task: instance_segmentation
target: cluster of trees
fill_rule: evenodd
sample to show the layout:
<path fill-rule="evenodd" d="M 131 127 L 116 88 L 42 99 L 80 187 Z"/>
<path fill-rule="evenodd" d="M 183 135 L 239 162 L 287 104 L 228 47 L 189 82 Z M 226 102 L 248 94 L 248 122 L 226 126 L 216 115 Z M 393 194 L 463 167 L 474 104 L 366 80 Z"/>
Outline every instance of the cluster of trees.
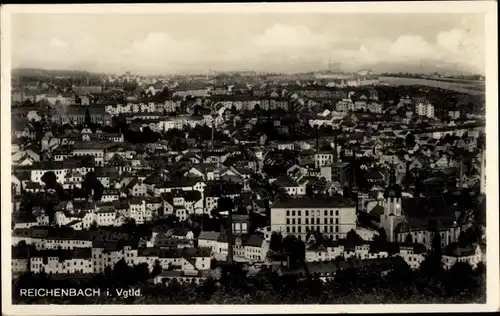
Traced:
<path fill-rule="evenodd" d="M 298 239 L 293 235 L 287 235 L 284 239 L 280 232 L 271 234 L 270 249 L 280 258 L 286 258 L 288 267 L 295 267 L 300 266 L 304 263 L 305 259 L 305 255 L 306 245 L 302 240 Z"/>

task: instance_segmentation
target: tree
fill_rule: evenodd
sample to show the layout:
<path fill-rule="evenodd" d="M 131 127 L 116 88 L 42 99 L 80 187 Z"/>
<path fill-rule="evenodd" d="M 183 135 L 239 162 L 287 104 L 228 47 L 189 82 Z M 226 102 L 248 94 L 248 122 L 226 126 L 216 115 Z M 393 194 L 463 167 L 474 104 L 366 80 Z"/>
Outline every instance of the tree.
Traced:
<path fill-rule="evenodd" d="M 413 244 L 413 242 L 411 234 L 407 234 L 405 238 L 405 244 L 409 244 L 407 245 Z"/>
<path fill-rule="evenodd" d="M 100 181 L 98 179 L 94 171 L 89 171 L 84 177 L 82 184 L 82 188 L 85 193 L 86 196 L 88 197 L 93 193 L 92 199 L 95 201 L 99 201 L 101 198 L 104 191 L 104 187 Z"/>
<path fill-rule="evenodd" d="M 457 262 L 447 271 L 445 275 L 446 279 L 447 291 L 448 293 L 453 294 L 462 295 L 462 294 L 470 291 L 470 289 L 474 288 L 473 270 L 471 266 L 466 262 Z"/>
<path fill-rule="evenodd" d="M 411 148 L 415 146 L 416 142 L 415 136 L 411 133 L 408 133 L 405 138 L 406 147 L 411 147 Z"/>
<path fill-rule="evenodd" d="M 354 229 L 351 229 L 346 235 L 346 240 L 350 241 L 351 242 L 356 243 L 362 240 L 362 238 L 358 235 Z"/>
<path fill-rule="evenodd" d="M 114 266 L 112 272 L 112 278 L 116 283 L 121 284 L 127 285 L 130 284 L 131 278 L 131 267 L 126 263 L 125 259 L 120 259 Z"/>
<path fill-rule="evenodd" d="M 222 212 L 228 212 L 233 210 L 235 206 L 234 203 L 233 199 L 230 199 L 232 198 L 225 196 L 223 196 L 217 200 L 217 210 L 219 213 Z"/>
<path fill-rule="evenodd" d="M 387 236 L 384 228 L 382 227 L 378 230 L 378 234 L 374 236 L 372 243 L 370 245 L 371 249 L 376 252 L 381 251 L 387 251 L 388 249 L 388 245 Z"/>
<path fill-rule="evenodd" d="M 87 107 L 85 111 L 85 113 L 84 122 L 86 126 L 91 126 L 92 121 L 91 120 L 90 111 L 89 113 L 89 108 Z"/>
<path fill-rule="evenodd" d="M 50 171 L 49 171 L 47 172 L 46 172 L 42 175 L 41 180 L 46 186 L 48 188 L 54 189 L 57 184 L 57 178 L 54 172 Z"/>
<path fill-rule="evenodd" d="M 156 260 L 151 273 L 151 277 L 154 277 L 160 274 L 163 270 L 163 269 L 159 261 L 160 260 Z"/>
<path fill-rule="evenodd" d="M 282 236 L 274 232 L 271 235 L 270 245 L 270 249 L 276 252 L 278 252 L 282 251 L 283 246 L 282 245 Z"/>
<path fill-rule="evenodd" d="M 432 251 L 436 253 L 436 254 L 440 254 L 441 252 L 441 237 L 438 231 L 434 231 L 433 235 L 432 244 Z"/>
<path fill-rule="evenodd" d="M 170 92 L 167 86 L 164 86 L 162 90 L 160 95 L 164 97 L 170 97 Z"/>
<path fill-rule="evenodd" d="M 148 263 L 141 263 L 138 265 L 134 266 L 134 273 L 136 277 L 138 282 L 142 282 L 147 280 L 149 278 L 150 274 L 149 270 Z"/>

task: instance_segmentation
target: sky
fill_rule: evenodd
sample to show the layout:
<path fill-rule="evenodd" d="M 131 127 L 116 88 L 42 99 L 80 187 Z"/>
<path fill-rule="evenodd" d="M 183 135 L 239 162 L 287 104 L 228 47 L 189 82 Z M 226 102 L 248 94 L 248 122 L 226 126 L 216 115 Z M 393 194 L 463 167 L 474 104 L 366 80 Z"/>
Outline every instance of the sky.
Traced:
<path fill-rule="evenodd" d="M 340 64 L 342 71 L 353 71 L 369 68 L 375 71 L 417 71 L 421 69 L 437 71 L 452 70 L 484 74 L 485 52 L 484 18 L 481 14 L 443 13 L 436 14 L 424 13 L 413 14 L 389 13 L 364 14 L 352 13 L 269 13 L 257 14 L 233 13 L 229 14 L 219 13 L 117 14 L 16 14 L 12 16 L 12 68 L 32 68 L 78 70 L 112 73 L 130 72 L 143 75 L 182 73 L 205 73 L 210 69 L 217 71 L 250 70 L 272 72 L 303 72 L 327 69 L 329 61 Z"/>

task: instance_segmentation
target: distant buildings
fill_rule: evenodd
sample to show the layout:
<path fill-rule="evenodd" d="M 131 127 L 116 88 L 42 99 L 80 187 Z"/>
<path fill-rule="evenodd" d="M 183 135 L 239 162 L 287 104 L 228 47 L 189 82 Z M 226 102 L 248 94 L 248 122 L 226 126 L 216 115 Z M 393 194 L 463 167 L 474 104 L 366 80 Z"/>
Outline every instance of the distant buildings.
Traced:
<path fill-rule="evenodd" d="M 232 244 L 234 260 L 256 266 L 272 262 L 274 253 L 269 251 L 273 233 L 296 237 L 306 243 L 305 259 L 308 269 L 326 279 L 343 267 L 373 264 L 389 269 L 391 265 L 405 263 L 414 269 L 419 268 L 438 235 L 443 249 L 443 264 L 448 268 L 457 262 L 467 262 L 474 266 L 483 260 L 480 246 L 456 244 L 459 234 L 473 222 L 470 209 L 442 193 L 464 188 L 481 195 L 485 193 L 484 154 L 478 159 L 479 136 L 484 130 L 484 122 L 462 114 L 464 109 L 446 109 L 448 116 L 435 119 L 434 106 L 425 101 L 425 97 L 409 96 L 387 100 L 389 94 L 378 88 L 368 72 L 362 72 L 359 77 L 305 75 L 291 79 L 284 75 L 273 78 L 273 82 L 217 81 L 210 82 L 192 78 L 179 84 L 172 81 L 126 76 L 138 82 L 136 91 L 97 93 L 76 105 L 71 94 L 44 91 L 16 92 L 15 100 L 29 99 L 38 104 L 16 105 L 12 111 L 12 169 L 13 253 L 12 270 L 19 273 L 28 271 L 70 275 L 101 273 L 121 260 L 130 265 L 147 264 L 149 271 L 159 265 L 163 271 L 151 280 L 158 285 L 174 281 L 200 283 L 212 274 L 211 259 L 226 260 Z M 370 247 L 383 227 L 389 243 L 400 248 L 392 252 Z M 233 200 L 232 224 L 224 226 L 229 210 L 221 210 L 219 203 L 224 196 Z M 88 195 L 88 175 L 93 173 L 104 189 L 95 197 L 95 187 Z M 153 228 L 150 236 L 138 236 L 129 232 L 134 223 Z M 44 199 L 55 187 L 61 199 L 48 210 Z M 459 162 L 458 148 L 467 150 L 473 157 L 466 169 Z M 362 238 L 358 242 L 346 241 L 351 229 Z M 122 120 L 128 128 L 111 124 L 113 120 Z M 24 195 L 30 195 L 30 206 L 25 206 Z M 414 144 L 407 144 L 410 133 L 415 139 Z M 315 237 L 326 242 L 316 245 Z M 121 79 L 112 80 L 119 88 Z M 458 176 L 466 180 L 457 185 Z M 52 181 L 53 176 L 64 192 Z"/>
<path fill-rule="evenodd" d="M 432 104 L 428 103 L 417 103 L 415 107 L 415 113 L 419 116 L 423 116 L 429 118 L 434 118 L 434 107 Z"/>

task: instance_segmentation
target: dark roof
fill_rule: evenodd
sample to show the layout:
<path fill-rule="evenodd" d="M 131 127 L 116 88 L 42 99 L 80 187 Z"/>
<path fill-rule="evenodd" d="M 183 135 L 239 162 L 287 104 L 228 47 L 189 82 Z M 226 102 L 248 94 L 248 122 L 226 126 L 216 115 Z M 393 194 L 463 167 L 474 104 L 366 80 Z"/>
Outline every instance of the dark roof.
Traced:
<path fill-rule="evenodd" d="M 472 244 L 460 245 L 457 243 L 452 243 L 443 249 L 443 255 L 454 257 L 461 257 L 474 255 L 476 250 L 477 245 L 476 244 Z"/>
<path fill-rule="evenodd" d="M 187 236 L 188 233 L 192 231 L 188 228 L 178 227 L 175 228 L 174 228 L 170 231 L 171 235 L 176 236 Z"/>
<path fill-rule="evenodd" d="M 402 209 L 404 214 L 411 229 L 429 228 L 430 229 L 442 229 L 454 225 L 454 216 L 446 204 L 444 198 L 440 195 L 438 196 L 411 198 L 404 198 L 402 201 Z"/>
<path fill-rule="evenodd" d="M 293 199 L 279 200 L 272 204 L 272 208 L 348 208 L 356 206 L 352 201 L 340 196 L 335 197 L 313 198 L 303 198 Z"/>
<path fill-rule="evenodd" d="M 198 239 L 208 240 L 217 241 L 219 238 L 221 233 L 220 232 L 208 231 L 202 231 L 199 236 Z"/>
<path fill-rule="evenodd" d="M 264 237 L 261 235 L 241 235 L 237 236 L 233 236 L 234 244 L 238 238 L 240 239 L 243 246 L 257 247 L 261 247 L 263 242 L 264 242 Z M 226 242 L 228 241 L 228 237 L 226 234 L 222 233 L 219 236 L 218 241 L 221 242 Z"/>

